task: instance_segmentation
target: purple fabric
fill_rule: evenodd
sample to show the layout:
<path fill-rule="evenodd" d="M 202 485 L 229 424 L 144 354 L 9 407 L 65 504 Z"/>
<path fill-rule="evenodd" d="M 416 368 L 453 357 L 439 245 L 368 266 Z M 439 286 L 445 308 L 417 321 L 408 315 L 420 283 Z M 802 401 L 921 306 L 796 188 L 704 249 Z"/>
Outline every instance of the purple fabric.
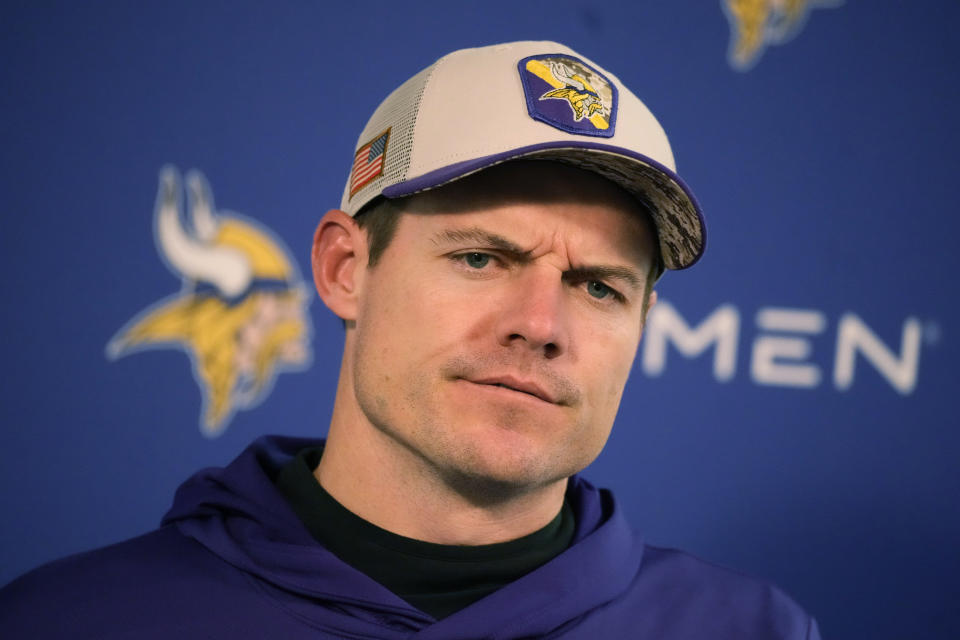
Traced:
<path fill-rule="evenodd" d="M 347 565 L 314 541 L 272 484 L 275 472 L 300 449 L 318 441 L 271 437 L 259 439 L 227 468 L 202 470 L 181 486 L 160 529 L 132 540 L 46 565 L 0 589 L 0 630 L 9 638 L 245 638 L 249 637 L 430 639 L 517 638 L 657 638 L 661 640 L 708 637 L 720 640 L 772 638 L 818 640 L 816 625 L 795 603 L 771 585 L 710 565 L 678 551 L 645 547 L 623 519 L 611 494 L 575 477 L 567 491 L 579 525 L 573 545 L 553 561 L 439 623 Z"/>
<path fill-rule="evenodd" d="M 556 141 L 521 147 L 500 153 L 451 164 L 427 173 L 383 188 L 382 195 L 387 198 L 399 198 L 439 186 L 477 171 L 505 161 L 519 159 L 545 150 L 570 148 L 583 149 L 594 149 L 613 153 L 640 161 L 668 176 L 692 203 L 698 219 L 702 235 L 702 244 L 698 257 L 684 268 L 692 266 L 706 250 L 707 242 L 706 226 L 702 209 L 692 191 L 674 171 L 653 159 L 625 148 L 588 139 Z"/>

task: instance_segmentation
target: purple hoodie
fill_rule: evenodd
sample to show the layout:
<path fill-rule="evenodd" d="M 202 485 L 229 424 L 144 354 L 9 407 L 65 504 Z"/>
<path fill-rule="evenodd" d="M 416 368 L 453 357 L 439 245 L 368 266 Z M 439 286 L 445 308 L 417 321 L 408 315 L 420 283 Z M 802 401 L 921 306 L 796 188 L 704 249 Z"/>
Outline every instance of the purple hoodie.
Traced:
<path fill-rule="evenodd" d="M 701 561 L 682 552 L 646 546 L 624 520 L 610 492 L 596 489 L 576 476 L 569 482 L 568 497 L 577 521 L 572 546 L 545 565 L 439 622 L 334 556 L 314 540 L 272 483 L 277 471 L 302 448 L 319 445 L 320 441 L 268 436 L 256 441 L 226 468 L 202 470 L 182 485 L 160 528 L 138 538 L 48 564 L 25 575 L 0 590 L 0 630 L 4 638 L 275 638 L 432 639 L 583 638 L 593 640 L 626 638 L 739 640 L 760 639 L 820 640 L 815 621 L 775 587 Z"/>

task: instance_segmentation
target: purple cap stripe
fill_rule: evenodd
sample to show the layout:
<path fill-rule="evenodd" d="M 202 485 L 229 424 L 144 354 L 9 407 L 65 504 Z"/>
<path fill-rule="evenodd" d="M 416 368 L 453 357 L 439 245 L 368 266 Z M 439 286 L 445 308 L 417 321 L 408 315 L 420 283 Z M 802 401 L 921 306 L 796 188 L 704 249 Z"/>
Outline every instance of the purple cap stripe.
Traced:
<path fill-rule="evenodd" d="M 499 163 L 529 156 L 541 151 L 560 149 L 579 149 L 598 150 L 618 155 L 639 162 L 664 174 L 691 203 L 693 213 L 697 216 L 701 235 L 701 245 L 695 257 L 681 268 L 692 266 L 702 255 L 706 248 L 706 227 L 702 210 L 693 193 L 682 179 L 672 170 L 653 159 L 623 147 L 605 144 L 589 140 L 569 140 L 542 143 L 518 148 L 503 152 L 452 164 L 430 172 L 383 188 L 382 195 L 388 198 L 399 198 L 437 187 Z"/>

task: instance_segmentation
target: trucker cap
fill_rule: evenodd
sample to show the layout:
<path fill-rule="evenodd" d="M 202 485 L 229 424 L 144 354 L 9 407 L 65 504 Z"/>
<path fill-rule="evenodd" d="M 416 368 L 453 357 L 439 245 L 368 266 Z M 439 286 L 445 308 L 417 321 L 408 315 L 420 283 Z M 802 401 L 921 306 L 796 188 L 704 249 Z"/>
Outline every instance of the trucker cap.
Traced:
<path fill-rule="evenodd" d="M 378 106 L 359 137 L 351 171 L 342 198 L 341 209 L 353 217 L 376 197 L 398 198 L 435 188 L 502 162 L 518 159 L 546 159 L 565 163 L 600 174 L 629 192 L 647 207 L 656 226 L 664 267 L 681 270 L 697 262 L 706 247 L 703 215 L 693 194 L 676 173 L 673 153 L 663 128 L 645 105 L 611 73 L 562 44 L 546 41 L 524 41 L 456 51 L 443 57 L 402 84 Z"/>

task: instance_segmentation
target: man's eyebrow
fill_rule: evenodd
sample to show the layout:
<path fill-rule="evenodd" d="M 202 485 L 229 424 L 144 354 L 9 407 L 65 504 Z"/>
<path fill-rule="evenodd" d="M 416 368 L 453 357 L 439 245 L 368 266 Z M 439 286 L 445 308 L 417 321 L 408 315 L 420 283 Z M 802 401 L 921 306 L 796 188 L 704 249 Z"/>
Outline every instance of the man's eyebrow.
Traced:
<path fill-rule="evenodd" d="M 502 236 L 477 227 L 456 229 L 447 229 L 434 234 L 431 239 L 434 244 L 441 245 L 451 243 L 470 243 L 479 248 L 491 248 L 510 254 L 518 258 L 528 258 L 531 252 Z M 617 265 L 594 265 L 572 268 L 564 271 L 563 276 L 567 281 L 580 282 L 588 280 L 618 280 L 626 283 L 629 287 L 638 290 L 646 286 L 645 279 L 639 270 Z"/>
<path fill-rule="evenodd" d="M 564 278 L 570 281 L 576 281 L 599 280 L 603 281 L 614 280 L 622 281 L 634 289 L 639 290 L 645 287 L 646 283 L 639 271 L 628 267 L 599 265 L 586 267 L 569 269 L 563 273 Z"/>
<path fill-rule="evenodd" d="M 431 239 L 433 243 L 439 245 L 453 243 L 471 243 L 482 248 L 491 248 L 519 256 L 528 256 L 530 252 L 525 250 L 515 243 L 500 235 L 490 232 L 478 227 L 457 229 L 446 229 L 435 234 Z"/>

